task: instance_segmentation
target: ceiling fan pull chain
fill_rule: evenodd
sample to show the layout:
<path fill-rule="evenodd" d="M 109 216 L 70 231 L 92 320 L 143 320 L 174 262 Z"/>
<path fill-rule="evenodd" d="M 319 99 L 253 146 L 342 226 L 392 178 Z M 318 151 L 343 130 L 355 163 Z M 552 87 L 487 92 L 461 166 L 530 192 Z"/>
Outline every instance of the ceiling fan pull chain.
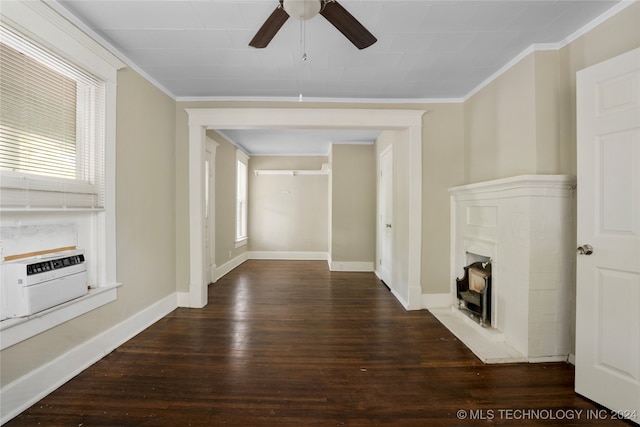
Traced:
<path fill-rule="evenodd" d="M 306 46 L 306 25 L 304 20 L 300 20 L 300 37 L 301 53 L 301 57 L 302 61 L 306 61 L 307 59 Z"/>
<path fill-rule="evenodd" d="M 300 40 L 301 62 L 299 68 L 298 85 L 299 93 L 299 97 L 298 101 L 302 102 L 303 98 L 302 91 L 302 80 L 304 71 L 303 66 L 304 63 L 307 59 L 306 49 L 305 24 L 305 20 L 300 20 Z"/>

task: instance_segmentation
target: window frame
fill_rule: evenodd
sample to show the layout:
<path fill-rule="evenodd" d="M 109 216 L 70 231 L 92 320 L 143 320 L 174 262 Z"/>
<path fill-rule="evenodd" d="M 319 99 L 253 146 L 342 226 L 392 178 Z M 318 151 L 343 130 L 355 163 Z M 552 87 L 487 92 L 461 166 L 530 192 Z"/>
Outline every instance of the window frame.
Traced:
<path fill-rule="evenodd" d="M 0 28 L 3 38 L 2 43 L 20 55 L 15 57 L 18 62 L 23 57 L 28 59 L 9 67 L 9 79 L 13 75 L 18 84 L 13 87 L 19 89 L 25 82 L 18 73 L 26 67 L 34 72 L 33 76 L 37 89 L 50 80 L 66 79 L 75 85 L 73 145 L 74 149 L 74 159 L 71 172 L 73 176 L 56 176 L 46 172 L 38 165 L 21 170 L 0 170 L 1 188 L 5 197 L 10 200 L 1 200 L 3 207 L 14 207 L 22 205 L 35 206 L 65 207 L 69 205 L 77 207 L 102 208 L 104 204 L 104 155 L 105 81 L 96 76 L 34 40 L 2 22 Z M 34 143 L 27 136 L 32 130 L 38 145 L 49 138 L 43 138 L 42 129 L 20 121 L 9 120 L 6 124 L 15 130 L 7 133 L 10 142 L 21 144 L 24 137 L 27 148 Z M 23 107 L 30 109 L 32 105 L 15 100 L 7 104 L 16 108 Z M 29 163 L 28 157 L 12 155 L 7 159 L 13 159 L 16 165 L 22 163 L 24 158 Z M 48 120 L 55 118 L 45 114 L 30 116 Z M 63 166 L 59 163 L 53 162 L 55 168 L 51 172 Z M 64 145 L 68 146 L 71 140 L 59 140 Z"/>
<path fill-rule="evenodd" d="M 116 96 L 117 72 L 127 65 L 91 37 L 89 29 L 78 24 L 63 12 L 63 8 L 40 1 L 13 1 L 3 3 L 0 13 L 0 23 L 12 31 L 21 35 L 46 50 L 84 70 L 105 83 L 104 110 L 104 208 L 0 206 L 0 225 L 5 226 L 18 223 L 26 225 L 47 224 L 58 221 L 79 221 L 85 224 L 79 240 L 86 243 L 86 248 L 95 262 L 92 271 L 95 287 L 85 296 L 26 318 L 7 319 L 0 322 L 0 342 L 2 350 L 117 299 L 116 260 L 115 161 L 116 157 Z"/>
<path fill-rule="evenodd" d="M 249 156 L 238 148 L 236 151 L 236 182 L 235 225 L 235 239 L 236 247 L 244 245 L 248 240 L 248 170 Z M 243 179 L 241 179 L 240 173 L 243 172 Z M 244 172 L 240 170 L 244 168 Z"/>

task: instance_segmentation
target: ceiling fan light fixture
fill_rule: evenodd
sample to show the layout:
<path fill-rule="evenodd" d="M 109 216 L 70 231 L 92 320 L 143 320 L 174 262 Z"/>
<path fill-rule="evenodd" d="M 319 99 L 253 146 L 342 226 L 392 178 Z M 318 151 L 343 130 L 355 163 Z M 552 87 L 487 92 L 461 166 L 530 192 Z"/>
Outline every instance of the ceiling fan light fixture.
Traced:
<path fill-rule="evenodd" d="M 278 0 L 277 7 L 266 20 L 249 43 L 253 48 L 265 48 L 290 17 L 300 20 L 302 25 L 304 21 L 312 18 L 318 14 L 321 15 L 339 31 L 355 46 L 359 49 L 364 49 L 374 44 L 377 40 L 357 19 L 335 0 Z"/>
<path fill-rule="evenodd" d="M 284 9 L 288 15 L 296 19 L 301 20 L 307 20 L 312 18 L 320 12 L 321 8 L 321 0 L 283 0 L 282 4 Z"/>

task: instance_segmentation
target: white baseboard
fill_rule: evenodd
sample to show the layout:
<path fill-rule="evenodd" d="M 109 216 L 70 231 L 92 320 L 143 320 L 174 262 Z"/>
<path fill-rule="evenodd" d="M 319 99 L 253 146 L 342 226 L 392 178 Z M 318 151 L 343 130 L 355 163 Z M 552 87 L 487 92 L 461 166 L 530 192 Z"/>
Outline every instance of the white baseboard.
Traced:
<path fill-rule="evenodd" d="M 433 293 L 429 294 L 421 294 L 421 306 L 423 309 L 427 309 L 445 307 L 450 307 L 453 303 L 453 299 L 451 293 Z"/>
<path fill-rule="evenodd" d="M 279 251 L 250 251 L 248 254 L 248 259 L 275 260 L 319 260 L 326 261 L 329 255 L 325 252 L 301 252 Z"/>
<path fill-rule="evenodd" d="M 1 388 L 0 393 L 0 424 L 4 424 L 22 412 L 96 362 L 122 344 L 166 315 L 176 308 L 177 295 L 173 293 L 104 332 L 83 343 L 64 354 Z"/>
<path fill-rule="evenodd" d="M 374 262 L 354 262 L 332 261 L 328 261 L 330 271 L 360 272 L 374 272 Z"/>
<path fill-rule="evenodd" d="M 220 266 L 215 268 L 215 276 L 213 279 L 214 284 L 222 277 L 249 259 L 249 252 L 244 252 Z"/>
<path fill-rule="evenodd" d="M 528 357 L 528 362 L 531 363 L 540 363 L 563 362 L 568 362 L 570 357 L 570 355 L 556 355 L 552 356 L 532 357 Z"/>
<path fill-rule="evenodd" d="M 575 354 L 571 354 L 573 353 L 569 354 L 567 362 L 574 366 L 575 366 Z"/>
<path fill-rule="evenodd" d="M 385 286 L 390 289 L 389 290 L 394 297 L 402 304 L 404 308 L 408 310 L 409 305 L 407 300 L 406 300 L 399 295 L 389 284 L 385 283 Z M 380 280 L 384 283 L 384 282 L 380 275 L 378 270 L 374 268 L 373 272 L 377 277 Z"/>

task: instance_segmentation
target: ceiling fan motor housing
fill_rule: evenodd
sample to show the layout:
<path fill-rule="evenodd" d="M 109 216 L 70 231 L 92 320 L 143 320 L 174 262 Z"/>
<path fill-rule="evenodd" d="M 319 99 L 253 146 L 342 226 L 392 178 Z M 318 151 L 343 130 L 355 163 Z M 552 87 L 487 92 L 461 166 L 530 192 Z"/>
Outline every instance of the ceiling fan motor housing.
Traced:
<path fill-rule="evenodd" d="M 248 45 L 257 48 L 265 48 L 288 19 L 291 16 L 299 20 L 306 20 L 320 14 L 359 49 L 367 48 L 378 40 L 363 25 L 335 0 L 279 0 L 277 7 L 266 20 Z"/>
<path fill-rule="evenodd" d="M 299 20 L 307 20 L 315 16 L 320 12 L 321 8 L 321 0 L 283 0 L 283 7 L 287 14 L 292 17 Z"/>

